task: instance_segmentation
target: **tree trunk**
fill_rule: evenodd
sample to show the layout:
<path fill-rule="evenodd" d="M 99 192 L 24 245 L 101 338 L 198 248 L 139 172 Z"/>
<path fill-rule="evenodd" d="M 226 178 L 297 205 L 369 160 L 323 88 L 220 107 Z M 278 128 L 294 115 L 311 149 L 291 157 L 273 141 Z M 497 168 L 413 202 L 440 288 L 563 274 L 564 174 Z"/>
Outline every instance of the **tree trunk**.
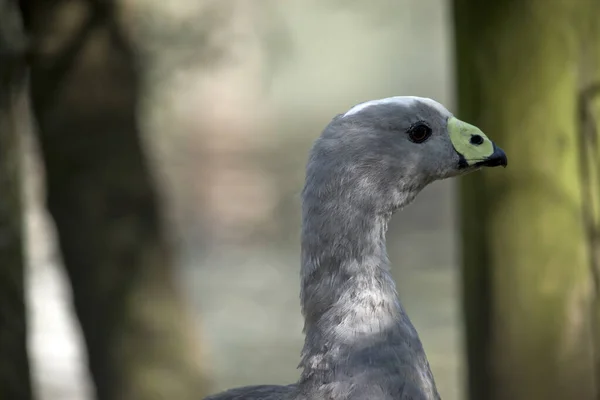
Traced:
<path fill-rule="evenodd" d="M 583 52 L 581 71 L 579 105 L 579 113 L 581 153 L 581 160 L 583 195 L 583 206 L 589 244 L 591 269 L 594 288 L 594 303 L 591 316 L 593 324 L 595 368 L 596 385 L 600 384 L 600 142 L 599 138 L 600 128 L 600 2 L 595 2 L 591 8 L 587 19 L 581 22 L 589 21 L 589 30 L 585 31 L 582 48 Z"/>
<path fill-rule="evenodd" d="M 25 37 L 23 32 L 17 2 L 10 0 L 0 0 L 0 356 L 0 399 L 17 399 L 30 400 L 32 396 L 27 348 L 26 314 L 24 290 L 23 217 L 21 182 L 21 142 L 18 130 L 18 119 L 26 114 L 21 100 L 24 93 L 26 71 L 25 52 Z"/>
<path fill-rule="evenodd" d="M 478 172 L 461 180 L 465 316 L 470 398 L 479 400 L 594 399 L 596 395 L 591 315 L 593 299 L 589 244 L 584 221 L 578 103 L 580 82 L 582 23 L 589 15 L 593 0 L 507 0 L 489 3 L 472 0 L 454 0 L 456 32 L 460 116 L 477 124 L 507 152 L 509 163 L 507 170 Z"/>
<path fill-rule="evenodd" d="M 52 2 L 32 0 L 24 2 L 23 9 L 34 40 L 34 52 L 31 75 L 32 102 L 39 126 L 39 136 L 47 179 L 47 204 L 56 225 L 64 263 L 72 286 L 74 306 L 81 325 L 87 347 L 89 364 L 99 400 L 199 399 L 207 392 L 198 361 L 197 341 L 191 321 L 175 287 L 171 259 L 159 216 L 154 184 L 141 146 L 136 111 L 138 104 L 138 68 L 120 19 L 119 4 L 113 1 L 84 1 Z"/>

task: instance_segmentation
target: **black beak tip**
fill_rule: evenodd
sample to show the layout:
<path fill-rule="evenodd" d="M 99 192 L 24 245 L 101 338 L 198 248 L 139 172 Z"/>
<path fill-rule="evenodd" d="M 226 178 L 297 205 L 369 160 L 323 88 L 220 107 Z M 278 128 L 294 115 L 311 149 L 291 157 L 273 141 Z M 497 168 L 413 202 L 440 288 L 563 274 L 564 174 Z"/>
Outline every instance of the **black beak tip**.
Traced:
<path fill-rule="evenodd" d="M 488 167 L 494 167 L 501 166 L 505 168 L 506 168 L 508 163 L 506 154 L 505 153 L 501 148 L 494 145 L 494 149 L 493 153 L 483 164 Z"/>

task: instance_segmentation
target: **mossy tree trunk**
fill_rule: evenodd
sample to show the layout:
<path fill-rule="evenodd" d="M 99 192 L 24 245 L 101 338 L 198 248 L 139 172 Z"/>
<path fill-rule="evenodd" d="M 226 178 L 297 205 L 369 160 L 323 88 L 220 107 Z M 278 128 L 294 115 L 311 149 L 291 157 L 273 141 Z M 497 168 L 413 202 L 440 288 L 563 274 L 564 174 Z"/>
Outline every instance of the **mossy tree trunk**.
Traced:
<path fill-rule="evenodd" d="M 597 397 L 592 316 L 594 312 L 593 270 L 590 261 L 591 248 L 585 221 L 579 121 L 582 50 L 582 40 L 595 2 L 591 0 L 508 0 L 493 2 L 454 0 L 460 117 L 477 124 L 506 151 L 509 161 L 508 169 L 480 172 L 461 180 L 465 315 L 470 398 L 492 400 L 593 399 Z"/>
<path fill-rule="evenodd" d="M 26 81 L 25 40 L 17 1 L 10 0 L 0 0 L 0 400 L 19 399 L 28 400 L 32 398 L 26 336 L 26 314 L 24 290 L 23 217 L 21 182 L 21 142 L 18 130 L 18 118 L 24 118 L 24 109 L 22 101 Z"/>
<path fill-rule="evenodd" d="M 590 260 L 594 290 L 594 303 L 592 313 L 593 332 L 595 341 L 594 355 L 595 359 L 596 385 L 600 387 L 600 140 L 599 136 L 600 132 L 600 2 L 595 2 L 590 10 L 588 19 L 583 21 L 589 22 L 588 29 L 584 34 L 582 47 L 583 53 L 581 71 L 581 78 L 579 104 L 580 142 L 582 158 L 581 162 L 583 193 L 583 203 L 584 215 L 590 247 Z"/>
<path fill-rule="evenodd" d="M 56 225 L 63 259 L 72 286 L 74 306 L 84 334 L 90 369 L 99 400 L 199 399 L 206 391 L 199 360 L 195 331 L 175 286 L 170 253 L 160 221 L 154 185 L 141 144 L 136 111 L 138 104 L 138 66 L 124 29 L 118 1 L 85 0 L 63 1 L 23 0 L 23 9 L 33 40 L 33 53 L 31 71 L 31 95 L 46 173 L 47 205 Z"/>

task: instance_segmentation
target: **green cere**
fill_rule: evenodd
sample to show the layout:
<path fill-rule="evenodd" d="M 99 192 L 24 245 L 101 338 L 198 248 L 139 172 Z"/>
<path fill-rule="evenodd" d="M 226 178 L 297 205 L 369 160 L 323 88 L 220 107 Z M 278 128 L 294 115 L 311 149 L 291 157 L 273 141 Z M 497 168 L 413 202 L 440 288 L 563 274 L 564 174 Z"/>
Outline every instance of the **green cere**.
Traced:
<path fill-rule="evenodd" d="M 472 125 L 462 121 L 454 117 L 449 118 L 447 128 L 452 143 L 456 151 L 463 156 L 467 164 L 471 166 L 486 160 L 494 154 L 494 145 L 480 129 Z"/>

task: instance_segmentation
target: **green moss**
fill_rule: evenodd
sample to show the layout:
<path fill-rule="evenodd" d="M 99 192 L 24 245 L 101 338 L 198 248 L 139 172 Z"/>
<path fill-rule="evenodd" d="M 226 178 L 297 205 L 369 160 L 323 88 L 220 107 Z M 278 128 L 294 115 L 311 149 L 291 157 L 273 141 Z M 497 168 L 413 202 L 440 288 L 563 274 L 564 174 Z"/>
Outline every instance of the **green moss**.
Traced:
<path fill-rule="evenodd" d="M 490 12 L 474 5 L 475 1 L 455 0 L 460 102 L 459 117 L 476 124 L 507 153 L 510 167 L 500 171 L 487 171 L 463 179 L 461 183 L 465 304 L 471 399 L 536 399 L 595 398 L 590 318 L 592 298 L 588 246 L 582 215 L 577 97 L 579 88 L 580 36 L 577 20 L 586 1 L 510 1 Z"/>

